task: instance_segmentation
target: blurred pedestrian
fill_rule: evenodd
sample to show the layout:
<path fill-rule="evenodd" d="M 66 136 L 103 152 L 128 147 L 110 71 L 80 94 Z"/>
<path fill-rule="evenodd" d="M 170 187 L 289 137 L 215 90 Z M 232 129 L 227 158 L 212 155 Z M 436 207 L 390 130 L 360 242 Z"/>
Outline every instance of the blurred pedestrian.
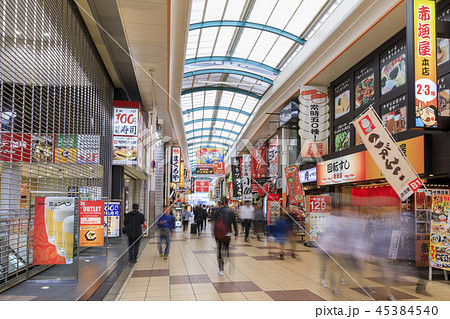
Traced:
<path fill-rule="evenodd" d="M 265 220 L 264 211 L 262 207 L 262 203 L 260 202 L 258 202 L 256 206 L 255 213 L 254 228 L 257 238 L 258 241 L 262 241 L 261 238 L 261 234 L 262 236 L 264 230 L 264 226 Z"/>
<path fill-rule="evenodd" d="M 168 209 L 163 216 L 160 217 L 157 224 L 159 232 L 158 250 L 161 258 L 163 255 L 165 260 L 166 258 L 167 260 L 170 249 L 170 237 L 172 236 L 174 227 L 175 219 L 171 214 L 170 209 Z M 162 246 L 162 242 L 165 241 L 165 249 L 163 254 Z"/>
<path fill-rule="evenodd" d="M 251 201 L 248 200 L 244 201 L 244 205 L 239 208 L 239 217 L 242 221 L 242 225 L 244 229 L 245 233 L 245 234 L 244 238 L 245 242 L 249 242 L 249 232 L 251 225 L 252 221 L 255 219 L 255 215 L 253 207 L 250 206 L 250 202 Z"/>
<path fill-rule="evenodd" d="M 296 251 L 297 233 L 297 226 L 298 218 L 299 214 L 298 209 L 296 206 L 289 205 L 287 217 L 288 227 L 288 238 L 291 244 L 291 256 L 292 258 L 296 258 L 295 249 Z"/>
<path fill-rule="evenodd" d="M 200 237 L 200 234 L 203 229 L 203 213 L 201 205 L 198 205 L 194 211 L 194 221 L 197 227 L 197 233 Z"/>
<path fill-rule="evenodd" d="M 219 208 L 216 212 L 214 223 L 213 231 L 217 245 L 217 255 L 219 271 L 218 273 L 220 276 L 224 275 L 224 267 L 225 261 L 229 256 L 229 249 L 230 241 L 232 233 L 232 225 L 233 225 L 235 237 L 237 238 L 238 234 L 237 224 L 235 215 L 232 209 L 228 207 L 228 198 L 223 196 L 219 204 Z"/>
<path fill-rule="evenodd" d="M 191 214 L 190 213 L 187 209 L 187 207 L 185 207 L 182 212 L 182 217 L 181 215 L 182 220 L 183 232 L 187 232 L 186 231 L 188 228 Z"/>
<path fill-rule="evenodd" d="M 133 210 L 125 215 L 124 224 L 124 233 L 128 236 L 129 254 L 129 262 L 136 263 L 139 250 L 139 248 L 142 232 L 142 226 L 145 220 L 144 216 L 139 210 L 139 204 L 135 203 L 131 206 Z"/>
<path fill-rule="evenodd" d="M 289 226 L 287 219 L 287 216 L 284 210 L 281 210 L 280 215 L 280 216 L 275 223 L 275 240 L 279 243 L 280 253 L 280 259 L 284 261 L 284 254 L 285 244 L 288 232 Z"/>

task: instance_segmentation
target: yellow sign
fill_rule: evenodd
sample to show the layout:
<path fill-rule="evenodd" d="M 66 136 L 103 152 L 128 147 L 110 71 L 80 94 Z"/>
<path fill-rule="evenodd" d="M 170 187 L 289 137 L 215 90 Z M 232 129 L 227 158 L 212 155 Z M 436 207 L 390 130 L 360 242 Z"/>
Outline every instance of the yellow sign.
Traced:
<path fill-rule="evenodd" d="M 180 174 L 180 178 L 179 187 L 182 188 L 184 187 L 184 162 L 181 162 Z"/>
<path fill-rule="evenodd" d="M 55 157 L 54 162 L 59 163 L 76 163 L 77 161 L 77 149 L 57 148 L 55 150 Z"/>
<path fill-rule="evenodd" d="M 435 22 L 436 18 L 435 1 L 427 0 L 413 0 L 414 20 L 414 39 L 415 91 L 416 127 L 437 127 L 438 122 L 437 97 L 437 74 L 436 57 L 437 53 L 436 48 L 436 31 Z"/>

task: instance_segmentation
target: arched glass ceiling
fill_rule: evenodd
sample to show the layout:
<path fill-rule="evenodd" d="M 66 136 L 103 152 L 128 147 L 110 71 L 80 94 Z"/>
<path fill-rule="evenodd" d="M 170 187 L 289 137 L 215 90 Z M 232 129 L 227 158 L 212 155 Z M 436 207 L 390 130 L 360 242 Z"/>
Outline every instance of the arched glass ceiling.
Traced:
<path fill-rule="evenodd" d="M 298 53 L 306 39 L 310 39 L 311 33 L 328 17 L 330 8 L 334 10 L 340 0 L 192 0 L 189 31 L 186 50 L 184 76 L 182 84 L 181 103 L 189 148 L 190 160 L 195 168 L 195 149 L 199 147 L 219 147 L 228 150 L 247 124 L 259 101 L 272 85 L 277 76 L 294 54 Z"/>

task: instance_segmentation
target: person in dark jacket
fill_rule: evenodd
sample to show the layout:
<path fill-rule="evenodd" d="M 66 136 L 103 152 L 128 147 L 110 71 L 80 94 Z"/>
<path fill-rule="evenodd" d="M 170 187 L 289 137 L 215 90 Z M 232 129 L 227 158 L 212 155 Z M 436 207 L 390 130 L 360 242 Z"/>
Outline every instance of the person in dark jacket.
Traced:
<path fill-rule="evenodd" d="M 169 252 L 170 248 L 170 238 L 172 235 L 175 223 L 175 219 L 173 215 L 171 213 L 170 209 L 167 209 L 165 213 L 158 220 L 157 224 L 159 231 L 159 235 L 158 248 L 160 256 L 161 257 L 163 256 L 162 243 L 163 239 L 164 241 L 165 239 L 166 245 L 164 253 L 164 259 L 167 259 L 168 257 Z"/>
<path fill-rule="evenodd" d="M 194 219 L 195 223 L 197 226 L 197 232 L 200 237 L 200 234 L 203 229 L 203 211 L 201 206 L 197 206 L 195 210 L 194 211 Z"/>
<path fill-rule="evenodd" d="M 142 232 L 142 226 L 145 220 L 144 216 L 139 210 L 139 204 L 135 203 L 132 206 L 133 210 L 125 215 L 124 223 L 125 233 L 128 237 L 129 251 L 129 261 L 135 263 L 137 262 L 137 259 Z"/>
<path fill-rule="evenodd" d="M 232 231 L 232 224 L 235 232 L 236 239 L 238 235 L 238 230 L 237 226 L 236 217 L 233 210 L 228 206 L 228 198 L 224 196 L 219 203 L 220 207 L 216 212 L 214 222 L 216 222 L 220 219 L 224 222 L 226 229 L 227 234 L 225 240 L 218 240 L 216 234 L 215 235 L 216 240 L 217 244 L 217 254 L 219 270 L 218 274 L 222 276 L 224 273 L 224 258 L 229 256 L 229 248 Z M 215 227 L 212 228 L 215 229 Z"/>

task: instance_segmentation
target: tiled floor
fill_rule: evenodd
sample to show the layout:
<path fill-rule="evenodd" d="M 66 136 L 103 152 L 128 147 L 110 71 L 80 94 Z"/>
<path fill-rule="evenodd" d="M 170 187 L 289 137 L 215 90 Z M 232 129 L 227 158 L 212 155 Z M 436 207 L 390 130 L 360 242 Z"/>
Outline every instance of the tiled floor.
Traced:
<path fill-rule="evenodd" d="M 347 284 L 335 286 L 337 294 L 329 287 L 322 287 L 320 280 L 321 259 L 318 249 L 306 247 L 299 242 L 296 248 L 296 258 L 292 258 L 290 250 L 286 250 L 285 260 L 280 260 L 278 246 L 271 242 L 264 241 L 260 242 L 253 238 L 246 244 L 241 237 L 231 240 L 230 257 L 225 267 L 225 275 L 219 277 L 216 256 L 215 243 L 209 228 L 200 236 L 184 234 L 179 230 L 174 234 L 168 259 L 164 260 L 157 252 L 156 238 L 149 240 L 149 244 L 142 248 L 142 254 L 118 294 L 115 300 L 156 301 L 182 300 L 189 301 L 238 301 L 242 300 L 255 301 L 275 301 L 370 300 L 386 300 L 391 293 L 398 300 L 450 300 L 450 283 L 443 280 L 436 280 L 428 284 L 428 290 L 436 297 L 425 297 L 415 293 L 417 279 L 410 276 L 399 277 L 392 281 L 390 287 L 385 285 L 386 281 L 375 265 L 368 263 L 363 266 L 364 274 L 348 272 L 345 276 Z M 338 271 L 337 266 L 331 265 L 328 269 L 329 273 Z M 326 282 L 330 286 L 330 276 L 326 276 Z"/>

